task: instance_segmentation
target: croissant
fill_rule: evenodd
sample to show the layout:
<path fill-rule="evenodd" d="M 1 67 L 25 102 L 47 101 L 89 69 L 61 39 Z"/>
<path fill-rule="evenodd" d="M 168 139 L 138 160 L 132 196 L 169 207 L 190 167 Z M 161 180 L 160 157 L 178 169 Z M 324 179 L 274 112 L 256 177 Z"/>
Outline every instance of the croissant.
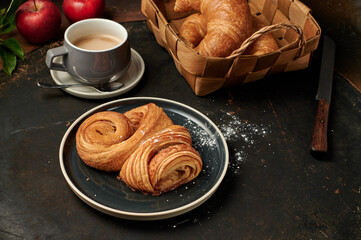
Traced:
<path fill-rule="evenodd" d="M 138 190 L 146 194 L 158 195 L 176 188 L 181 185 L 186 183 L 192 180 L 198 176 L 202 168 L 202 161 L 199 154 L 195 149 L 191 147 L 192 142 L 191 137 L 187 129 L 178 125 L 172 125 L 163 131 L 157 134 L 142 144 L 129 158 L 124 164 L 119 174 L 119 179 L 123 180 L 127 185 L 134 190 Z"/>
<path fill-rule="evenodd" d="M 254 42 L 249 46 L 243 54 L 246 55 L 262 55 L 268 53 L 273 52 L 279 49 L 279 47 L 277 43 L 272 34 L 273 33 L 266 33 L 261 36 Z M 255 32 L 259 30 L 265 26 L 258 18 L 254 17 L 253 18 L 253 32 Z"/>
<path fill-rule="evenodd" d="M 179 36 L 184 39 L 186 43 L 190 45 L 190 47 L 194 48 L 199 45 L 200 42 L 202 41 L 206 34 L 207 30 L 207 23 L 206 19 L 203 15 L 199 13 L 195 13 L 186 18 L 186 19 L 183 23 L 179 31 Z"/>
<path fill-rule="evenodd" d="M 100 170 L 109 171 L 120 171 L 124 163 L 129 157 L 143 142 L 152 137 L 157 133 L 174 124 L 161 108 L 152 103 L 146 105 L 135 108 L 123 114 L 117 112 L 109 111 L 99 112 L 94 114 L 85 120 L 79 127 L 76 134 L 76 146 L 79 156 L 86 165 Z"/>
<path fill-rule="evenodd" d="M 232 52 L 240 47 L 243 41 L 247 39 L 251 35 L 252 29 L 252 19 L 249 6 L 246 0 L 176 0 L 174 8 L 174 11 L 179 12 L 185 12 L 193 9 L 199 11 L 199 15 L 190 16 L 181 27 L 179 33 L 180 37 L 194 46 L 196 51 L 205 56 L 222 57 L 228 57 Z M 193 39 L 195 39 L 203 39 L 198 43 Z M 204 29 L 206 29 L 206 34 L 203 36 Z"/>

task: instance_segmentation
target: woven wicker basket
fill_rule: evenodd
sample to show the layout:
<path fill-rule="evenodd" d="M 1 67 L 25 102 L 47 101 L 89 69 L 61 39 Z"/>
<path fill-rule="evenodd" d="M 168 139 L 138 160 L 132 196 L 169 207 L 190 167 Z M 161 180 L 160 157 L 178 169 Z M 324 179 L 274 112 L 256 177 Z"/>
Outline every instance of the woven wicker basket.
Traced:
<path fill-rule="evenodd" d="M 321 33 L 321 29 L 316 21 L 312 16 L 309 8 L 297 0 L 249 0 L 248 2 L 253 16 L 258 18 L 268 26 L 253 34 L 250 38 L 246 40 L 238 50 L 234 51 L 231 56 L 226 58 L 212 57 L 206 57 L 199 54 L 180 39 L 177 34 L 179 29 L 185 18 L 195 12 L 179 13 L 173 11 L 174 4 L 175 0 L 142 0 L 142 12 L 147 18 L 147 25 L 154 35 L 158 44 L 165 48 L 173 58 L 176 67 L 179 72 L 187 81 L 197 96 L 203 96 L 213 92 L 223 87 L 228 87 L 258 80 L 272 74 L 303 69 L 308 67 L 313 51 L 317 49 Z M 271 53 L 260 56 L 242 55 L 245 49 L 255 40 L 261 35 L 271 31 L 279 46 L 279 50 Z"/>

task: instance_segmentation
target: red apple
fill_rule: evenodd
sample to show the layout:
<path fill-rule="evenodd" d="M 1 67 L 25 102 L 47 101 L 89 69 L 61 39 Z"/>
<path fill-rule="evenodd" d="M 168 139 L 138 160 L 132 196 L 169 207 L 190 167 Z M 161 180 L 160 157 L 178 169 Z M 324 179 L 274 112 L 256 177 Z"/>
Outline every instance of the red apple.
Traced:
<path fill-rule="evenodd" d="M 59 9 L 52 1 L 48 0 L 28 0 L 19 7 L 16 13 L 15 21 L 18 32 L 30 43 L 39 44 L 44 43 L 52 39 L 56 35 L 60 28 L 61 22 L 61 15 Z"/>
<path fill-rule="evenodd" d="M 64 0 L 62 5 L 64 14 L 69 21 L 73 23 L 84 19 L 93 18 L 99 18 L 103 16 L 105 7 L 105 0 Z"/>

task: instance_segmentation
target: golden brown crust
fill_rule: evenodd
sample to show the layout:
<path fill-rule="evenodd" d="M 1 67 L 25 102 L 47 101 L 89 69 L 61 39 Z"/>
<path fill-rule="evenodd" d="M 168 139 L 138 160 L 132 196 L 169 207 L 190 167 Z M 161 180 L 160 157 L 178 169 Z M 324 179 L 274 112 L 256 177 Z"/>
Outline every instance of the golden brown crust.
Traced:
<path fill-rule="evenodd" d="M 186 12 L 192 10 L 200 11 L 200 7 L 202 0 L 180 0 L 182 1 L 176 0 L 175 4 L 174 9 L 176 12 Z"/>
<path fill-rule="evenodd" d="M 109 111 L 96 113 L 85 120 L 80 126 L 76 134 L 76 145 L 78 153 L 83 162 L 89 166 L 100 170 L 111 171 L 119 171 L 126 160 L 144 141 L 153 136 L 158 132 L 173 124 L 163 110 L 154 104 L 152 103 L 133 109 L 124 114 Z"/>
<path fill-rule="evenodd" d="M 276 51 L 280 48 L 279 47 L 271 32 L 265 34 L 261 36 L 253 43 L 249 46 L 243 54 L 244 55 L 261 55 Z M 255 32 L 267 25 L 263 24 L 258 18 L 254 17 L 253 18 L 253 32 Z"/>
<path fill-rule="evenodd" d="M 76 134 L 76 147 L 79 155 L 83 162 L 89 166 L 100 170 L 111 171 L 120 171 L 118 178 L 123 180 L 131 189 L 140 191 L 146 194 L 158 195 L 171 190 L 179 186 L 192 180 L 199 175 L 202 168 L 202 161 L 200 155 L 192 146 L 192 140 L 189 131 L 184 127 L 174 124 L 161 108 L 152 103 L 131 110 L 123 114 L 111 111 L 98 112 L 87 118 L 80 126 Z"/>
<path fill-rule="evenodd" d="M 158 195 L 176 188 L 179 186 L 192 180 L 199 175 L 202 167 L 202 161 L 198 152 L 191 147 L 191 137 L 187 129 L 181 126 L 173 125 L 163 131 L 150 138 L 135 151 L 124 164 L 119 176 L 129 187 L 147 194 Z"/>
<path fill-rule="evenodd" d="M 240 47 L 243 41 L 247 39 L 250 35 L 252 30 L 252 20 L 249 6 L 246 0 L 195 0 L 194 2 L 191 0 L 176 0 L 174 11 L 180 11 L 189 10 L 189 8 L 194 7 L 192 4 L 198 6 L 200 2 L 199 10 L 202 16 L 206 19 L 207 25 L 207 33 L 203 39 L 195 49 L 196 51 L 205 56 L 224 57 L 229 56 L 232 52 Z M 180 37 L 185 37 L 180 34 Z"/>
<path fill-rule="evenodd" d="M 195 13 L 186 18 L 186 19 L 183 23 L 179 31 L 179 35 L 186 43 L 190 45 L 190 47 L 194 48 L 199 45 L 200 42 L 202 41 L 206 34 L 207 30 L 207 22 L 203 15 L 199 13 Z"/>
<path fill-rule="evenodd" d="M 202 167 L 202 162 L 199 153 L 189 145 L 181 144 L 177 144 L 179 145 L 174 145 L 160 151 L 151 161 L 149 165 L 149 170 L 150 180 L 153 187 L 156 193 L 160 193 L 164 192 L 169 191 L 176 188 L 181 185 L 191 181 L 196 177 L 197 177 Z"/>

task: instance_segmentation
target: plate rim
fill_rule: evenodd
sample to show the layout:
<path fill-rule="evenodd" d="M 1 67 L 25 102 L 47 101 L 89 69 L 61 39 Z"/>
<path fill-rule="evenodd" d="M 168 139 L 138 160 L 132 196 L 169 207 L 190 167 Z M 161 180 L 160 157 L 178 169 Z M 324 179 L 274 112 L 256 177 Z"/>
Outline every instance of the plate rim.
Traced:
<path fill-rule="evenodd" d="M 62 138 L 59 149 L 59 162 L 62 173 L 67 183 L 71 189 L 79 198 L 92 207 L 100 211 L 109 215 L 121 218 L 133 220 L 156 220 L 168 218 L 180 215 L 189 211 L 190 211 L 199 206 L 212 196 L 215 191 L 216 191 L 226 175 L 229 163 L 229 152 L 227 143 L 222 133 L 213 121 L 212 121 L 205 115 L 196 109 L 185 104 L 173 100 L 155 97 L 131 97 L 111 101 L 104 103 L 90 109 L 79 116 L 69 127 Z M 224 146 L 225 158 L 225 163 L 219 178 L 210 190 L 194 201 L 185 205 L 172 209 L 161 211 L 144 213 L 144 212 L 125 211 L 103 205 L 85 195 L 82 191 L 79 190 L 71 180 L 66 171 L 63 156 L 65 143 L 72 130 L 77 126 L 79 122 L 84 120 L 89 114 L 107 106 L 123 102 L 133 101 L 136 100 L 155 101 L 166 102 L 187 108 L 195 112 L 207 120 L 215 129 L 219 135 Z"/>
<path fill-rule="evenodd" d="M 145 71 L 145 63 L 143 58 L 142 57 L 135 49 L 131 48 L 132 57 L 134 56 L 135 60 L 131 60 L 139 67 L 139 71 L 137 71 L 137 73 L 134 77 L 134 81 L 133 81 L 127 86 L 111 92 L 107 92 L 101 93 L 97 92 L 89 93 L 80 92 L 72 89 L 73 88 L 67 88 L 61 89 L 71 95 L 82 98 L 89 99 L 103 99 L 115 97 L 126 93 L 133 89 L 140 81 Z M 56 72 L 60 72 L 55 70 L 50 70 L 50 74 L 54 82 L 57 84 L 61 83 L 61 81 L 59 81 L 59 77 L 55 77 Z M 70 74 L 66 72 L 62 73 L 68 74 Z"/>

